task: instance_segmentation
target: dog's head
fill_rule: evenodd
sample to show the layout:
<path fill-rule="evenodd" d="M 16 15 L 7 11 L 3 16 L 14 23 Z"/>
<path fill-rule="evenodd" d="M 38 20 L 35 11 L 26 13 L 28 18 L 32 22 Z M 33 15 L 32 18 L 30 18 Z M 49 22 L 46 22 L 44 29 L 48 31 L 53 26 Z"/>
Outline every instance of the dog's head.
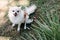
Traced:
<path fill-rule="evenodd" d="M 16 7 L 10 7 L 9 9 L 9 13 L 14 15 L 15 17 L 19 15 L 21 11 L 21 7 L 20 7 L 14 6 Z"/>

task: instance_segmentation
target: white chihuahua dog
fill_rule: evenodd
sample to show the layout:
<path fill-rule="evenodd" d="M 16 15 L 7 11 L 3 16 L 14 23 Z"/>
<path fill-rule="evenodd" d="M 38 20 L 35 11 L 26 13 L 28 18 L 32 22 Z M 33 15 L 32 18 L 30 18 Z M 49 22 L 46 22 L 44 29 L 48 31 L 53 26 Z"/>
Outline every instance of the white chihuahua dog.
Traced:
<path fill-rule="evenodd" d="M 8 12 L 8 16 L 10 20 L 13 24 L 12 23 L 12 27 L 16 25 L 14 24 L 18 24 L 17 32 L 18 31 L 20 31 L 20 25 L 25 22 L 24 29 L 26 29 L 26 23 L 30 23 L 33 22 L 33 19 L 29 19 L 29 15 L 35 11 L 37 7 L 34 5 L 32 5 L 28 7 L 25 7 L 25 10 L 22 10 L 21 7 L 13 6 L 15 7 L 10 7 Z"/>

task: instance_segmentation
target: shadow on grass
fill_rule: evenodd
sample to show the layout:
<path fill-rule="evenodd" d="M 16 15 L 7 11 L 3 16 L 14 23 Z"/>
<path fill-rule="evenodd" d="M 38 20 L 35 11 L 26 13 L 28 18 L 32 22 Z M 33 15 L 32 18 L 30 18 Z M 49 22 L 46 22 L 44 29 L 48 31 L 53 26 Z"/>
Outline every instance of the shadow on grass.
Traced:
<path fill-rule="evenodd" d="M 26 29 L 26 30 L 23 29 L 24 27 L 23 28 L 24 24 L 21 25 L 21 29 L 20 32 L 17 32 L 17 26 L 19 25 L 15 25 L 15 26 L 12 30 L 11 26 L 12 28 L 11 24 L 12 25 L 11 23 L 7 21 L 6 23 L 1 26 L 3 27 L 0 27 L 0 36 L 7 37 L 12 37 L 8 40 L 18 40 L 16 38 L 20 39 L 20 36 L 23 35 L 24 32 L 26 32 L 26 33 L 30 31 L 31 30 Z M 29 26 L 31 26 L 31 24 L 26 25 Z"/>

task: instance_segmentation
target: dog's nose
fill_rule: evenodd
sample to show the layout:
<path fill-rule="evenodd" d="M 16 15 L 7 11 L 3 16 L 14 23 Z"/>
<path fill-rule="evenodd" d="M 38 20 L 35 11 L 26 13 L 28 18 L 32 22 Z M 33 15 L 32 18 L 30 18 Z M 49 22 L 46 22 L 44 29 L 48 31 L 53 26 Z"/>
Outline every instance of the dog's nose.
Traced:
<path fill-rule="evenodd" d="M 17 13 L 14 13 L 14 16 L 17 16 Z"/>

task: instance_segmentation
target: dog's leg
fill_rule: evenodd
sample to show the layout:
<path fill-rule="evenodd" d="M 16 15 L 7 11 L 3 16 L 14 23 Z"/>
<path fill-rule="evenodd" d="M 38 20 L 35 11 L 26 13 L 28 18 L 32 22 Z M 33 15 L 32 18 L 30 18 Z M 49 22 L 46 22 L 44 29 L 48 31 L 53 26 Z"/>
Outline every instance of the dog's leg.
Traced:
<path fill-rule="evenodd" d="M 15 25 L 16 24 L 12 24 L 12 29 Z"/>
<path fill-rule="evenodd" d="M 26 27 L 26 23 L 30 23 L 33 22 L 33 19 L 27 19 L 25 25 L 24 24 L 24 29 L 27 29 L 25 28 L 31 29 L 28 27 Z"/>
<path fill-rule="evenodd" d="M 19 32 L 20 31 L 20 27 L 21 23 L 19 23 L 18 26 L 17 31 Z"/>
<path fill-rule="evenodd" d="M 33 19 L 30 19 L 26 20 L 26 23 L 30 23 L 33 22 Z"/>
<path fill-rule="evenodd" d="M 25 21 L 24 29 L 26 29 L 26 23 Z"/>

